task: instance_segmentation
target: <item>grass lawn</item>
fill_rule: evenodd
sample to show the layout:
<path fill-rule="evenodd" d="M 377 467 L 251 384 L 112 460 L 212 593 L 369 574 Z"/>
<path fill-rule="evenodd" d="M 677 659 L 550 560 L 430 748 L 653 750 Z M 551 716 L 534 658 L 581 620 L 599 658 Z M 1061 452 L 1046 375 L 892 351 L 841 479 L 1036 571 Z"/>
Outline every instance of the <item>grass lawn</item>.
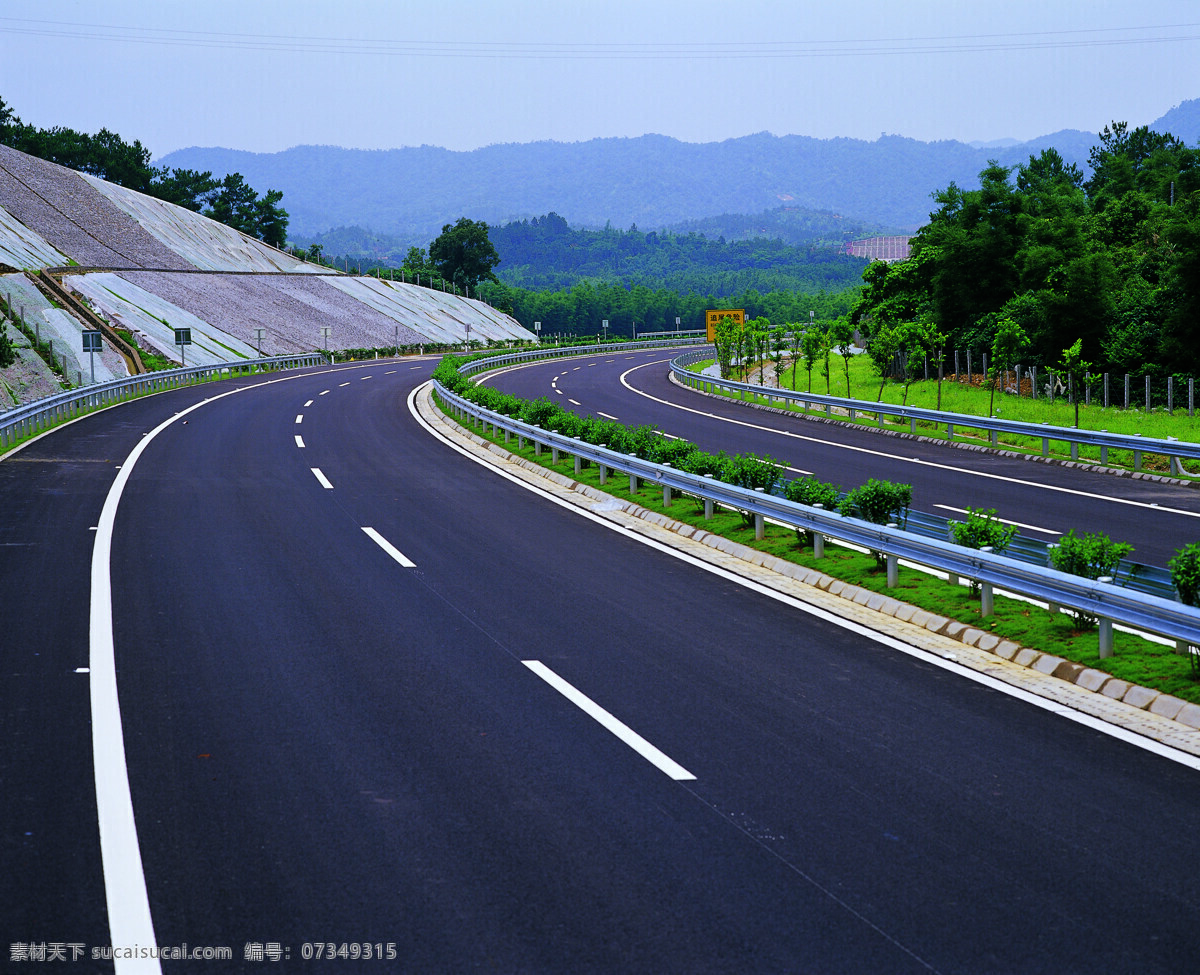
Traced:
<path fill-rule="evenodd" d="M 1050 614 L 1044 607 L 996 594 L 993 615 L 985 619 L 979 613 L 979 602 L 964 585 L 955 586 L 923 571 L 900 566 L 898 587 L 887 589 L 885 572 L 877 568 L 873 556 L 829 543 L 825 548 L 825 558 L 815 559 L 810 548 L 801 548 L 793 530 L 767 524 L 765 539 L 756 541 L 753 526 L 746 526 L 738 512 L 719 508 L 710 522 L 703 519 L 703 503 L 690 497 L 676 498 L 669 508 L 663 506 L 661 486 L 642 485 L 637 495 L 629 496 L 627 476 L 610 473 L 607 485 L 600 486 L 598 468 L 585 463 L 579 476 L 574 475 L 574 459 L 561 454 L 558 465 L 552 465 L 549 450 L 536 457 L 531 444 L 518 451 L 515 439 L 505 446 L 502 434 L 493 437 L 474 427 L 473 432 L 500 445 L 512 453 L 625 500 L 633 500 L 641 506 L 828 575 L 995 634 L 1029 648 L 1039 650 L 1196 703 L 1200 703 L 1200 680 L 1193 678 L 1188 660 L 1171 647 L 1117 630 L 1114 635 L 1114 656 L 1100 660 L 1096 628 L 1076 629 L 1072 617 L 1064 613 Z"/>

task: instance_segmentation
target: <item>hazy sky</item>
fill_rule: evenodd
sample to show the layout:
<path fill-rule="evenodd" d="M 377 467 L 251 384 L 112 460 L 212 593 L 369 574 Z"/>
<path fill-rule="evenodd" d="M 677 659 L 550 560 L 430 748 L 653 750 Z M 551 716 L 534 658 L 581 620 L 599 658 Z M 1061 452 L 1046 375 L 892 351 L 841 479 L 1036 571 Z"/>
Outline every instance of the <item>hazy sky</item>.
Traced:
<path fill-rule="evenodd" d="M 103 127 L 144 143 L 156 157 L 185 146 L 220 146 L 268 153 L 304 143 L 379 149 L 427 144 L 463 150 L 499 143 L 665 134 L 689 142 L 708 142 L 760 132 L 874 140 L 883 132 L 927 140 L 1027 139 L 1066 128 L 1095 132 L 1114 119 L 1147 124 L 1183 100 L 1200 97 L 1200 3 L 1195 0 L 956 0 L 688 0 L 507 0 L 362 0 L 350 4 L 329 0 L 40 0 L 35 4 L 0 4 L 0 95 L 26 123 L 94 132 Z"/>

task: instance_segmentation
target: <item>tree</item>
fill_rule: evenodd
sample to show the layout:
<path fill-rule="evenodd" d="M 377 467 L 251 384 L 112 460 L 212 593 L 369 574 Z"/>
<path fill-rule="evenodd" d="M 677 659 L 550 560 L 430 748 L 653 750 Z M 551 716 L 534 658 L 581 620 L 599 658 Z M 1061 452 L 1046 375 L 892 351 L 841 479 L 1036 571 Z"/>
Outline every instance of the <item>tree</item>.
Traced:
<path fill-rule="evenodd" d="M 221 184 L 211 173 L 177 168 L 168 171 L 165 167 L 158 171 L 150 190 L 151 195 L 170 203 L 198 212 L 210 204 Z"/>
<path fill-rule="evenodd" d="M 500 263 L 500 258 L 488 236 L 488 225 L 482 221 L 473 221 L 461 216 L 454 225 L 447 224 L 443 226 L 442 232 L 429 246 L 429 257 L 434 267 L 444 280 L 461 284 L 469 288 L 475 288 L 480 280 L 498 281 L 492 269 Z"/>
<path fill-rule="evenodd" d="M 1078 339 L 1068 348 L 1063 350 L 1062 357 L 1059 364 L 1059 368 L 1068 375 L 1071 381 L 1075 418 L 1075 427 L 1079 428 L 1079 413 L 1080 391 L 1083 387 L 1084 378 L 1093 366 L 1082 359 L 1082 339 Z"/>
<path fill-rule="evenodd" d="M 998 321 L 992 347 L 992 360 L 990 366 L 991 391 L 989 402 L 989 416 L 994 414 L 994 396 L 998 377 L 1002 380 L 1003 375 L 1016 364 L 1018 355 L 1028 347 L 1028 340 L 1021 326 L 1010 318 L 1005 317 Z"/>
<path fill-rule="evenodd" d="M 256 228 L 255 235 L 267 244 L 281 249 L 285 246 L 288 220 L 288 213 L 279 206 L 283 196 L 282 191 L 268 190 L 266 194 L 256 202 L 254 207 Z"/>
<path fill-rule="evenodd" d="M 851 397 L 849 367 L 852 351 L 854 328 L 845 318 L 838 318 L 832 322 L 828 330 L 829 341 L 830 345 L 836 348 L 843 359 L 846 384 L 846 397 Z"/>
<path fill-rule="evenodd" d="M 813 329 L 807 329 L 803 334 L 801 341 L 801 348 L 805 363 L 808 377 L 808 392 L 812 392 L 812 370 L 818 358 L 822 355 L 825 344 L 825 336 L 823 332 Z"/>

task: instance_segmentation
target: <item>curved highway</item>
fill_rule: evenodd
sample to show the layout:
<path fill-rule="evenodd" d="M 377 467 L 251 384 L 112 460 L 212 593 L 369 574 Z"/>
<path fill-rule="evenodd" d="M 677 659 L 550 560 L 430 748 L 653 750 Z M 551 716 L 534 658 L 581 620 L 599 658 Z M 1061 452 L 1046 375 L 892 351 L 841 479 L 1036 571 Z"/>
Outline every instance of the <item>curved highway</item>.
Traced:
<path fill-rule="evenodd" d="M 229 961 L 162 962 L 162 970 L 263 971 L 277 954 L 282 970 L 568 972 L 1182 972 L 1200 947 L 1200 836 L 1195 829 L 1200 772 L 1011 697 L 596 524 L 486 469 L 431 435 L 408 405 L 432 362 L 385 361 L 212 384 L 150 397 L 67 425 L 0 462 L 0 633 L 4 633 L 0 769 L 4 833 L 0 913 L 10 945 L 110 946 L 110 928 L 161 946 L 229 946 Z M 94 545 L 110 542 L 112 664 L 122 720 L 114 742 L 92 726 L 104 704 L 102 633 L 89 574 Z M 393 960 L 305 960 L 330 944 L 395 952 Z M 135 824 L 137 845 L 114 858 L 115 836 Z M 130 824 L 107 797 L 127 780 Z M 109 532 L 101 511 L 120 483 L 123 487 Z M 121 895 L 143 886 L 147 917 Z"/>
<path fill-rule="evenodd" d="M 679 387 L 669 381 L 667 364 L 678 352 L 662 349 L 549 361 L 514 369 L 484 380 L 493 386 L 526 398 L 548 396 L 568 409 L 618 418 L 628 424 L 650 424 L 712 452 L 753 453 L 772 457 L 790 467 L 790 476 L 809 473 L 849 490 L 874 477 L 913 485 L 913 509 L 961 519 L 967 507 L 996 509 L 1000 518 L 1019 525 L 1023 534 L 1051 542 L 1069 530 L 1106 532 L 1113 540 L 1134 544 L 1133 560 L 1163 567 L 1181 546 L 1200 539 L 1200 492 L 1194 488 L 1110 475 L 874 433 L 867 429 L 762 411 Z"/>

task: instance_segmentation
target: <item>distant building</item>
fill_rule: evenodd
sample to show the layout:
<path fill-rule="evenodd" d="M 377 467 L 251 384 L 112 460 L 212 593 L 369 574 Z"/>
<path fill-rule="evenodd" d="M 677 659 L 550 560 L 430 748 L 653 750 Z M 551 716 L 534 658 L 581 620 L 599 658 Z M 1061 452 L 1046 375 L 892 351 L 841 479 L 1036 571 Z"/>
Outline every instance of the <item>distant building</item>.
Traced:
<path fill-rule="evenodd" d="M 908 259 L 910 253 L 911 236 L 881 236 L 861 239 L 849 242 L 845 246 L 845 254 L 889 262 Z"/>

